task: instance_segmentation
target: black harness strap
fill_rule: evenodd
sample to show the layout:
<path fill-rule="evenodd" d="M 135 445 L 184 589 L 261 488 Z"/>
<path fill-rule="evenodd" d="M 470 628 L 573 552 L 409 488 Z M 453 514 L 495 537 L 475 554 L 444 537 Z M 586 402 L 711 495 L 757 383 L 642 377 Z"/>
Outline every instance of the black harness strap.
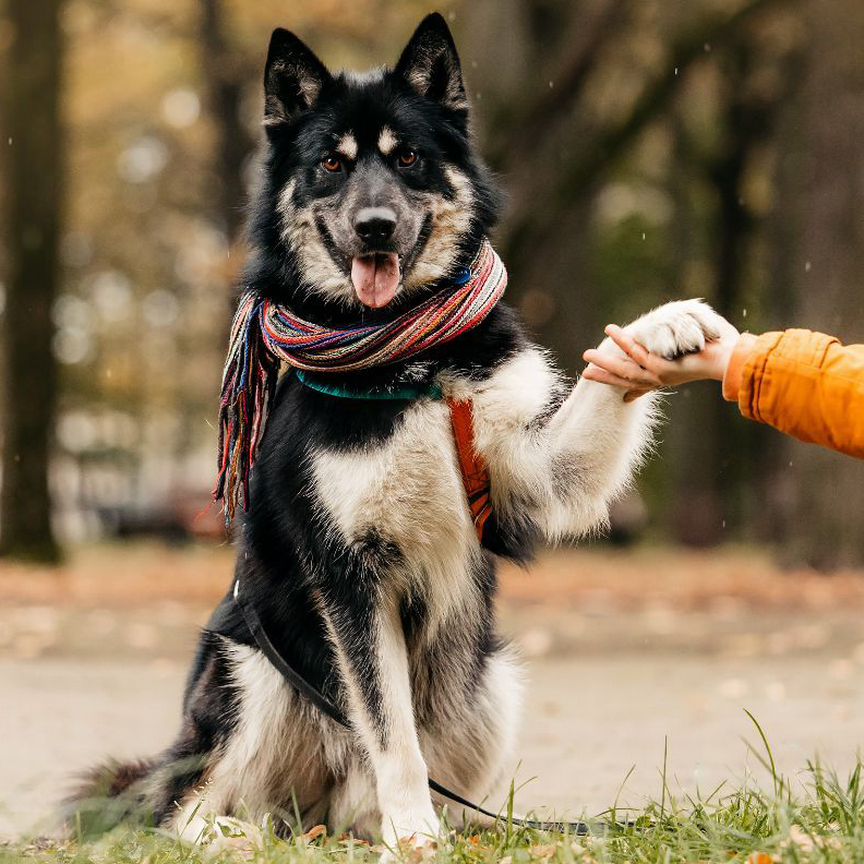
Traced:
<path fill-rule="evenodd" d="M 341 710 L 293 668 L 280 653 L 268 636 L 261 620 L 251 601 L 240 593 L 239 578 L 234 585 L 233 597 L 257 646 L 287 682 L 302 694 L 324 714 L 346 729 L 352 729 L 351 724 Z M 574 823 L 513 818 L 513 824 L 532 829 L 560 833 L 568 833 L 583 836 L 589 833 L 588 825 L 582 821 Z M 468 809 L 498 821 L 500 815 L 485 809 L 443 786 L 433 779 L 428 777 L 429 788 L 438 794 Z"/>
<path fill-rule="evenodd" d="M 350 724 L 339 708 L 335 705 L 296 671 L 283 657 L 267 635 L 262 622 L 252 603 L 239 592 L 240 583 L 237 579 L 234 586 L 233 597 L 240 609 L 246 624 L 258 648 L 285 679 L 323 713 L 347 729 Z"/>

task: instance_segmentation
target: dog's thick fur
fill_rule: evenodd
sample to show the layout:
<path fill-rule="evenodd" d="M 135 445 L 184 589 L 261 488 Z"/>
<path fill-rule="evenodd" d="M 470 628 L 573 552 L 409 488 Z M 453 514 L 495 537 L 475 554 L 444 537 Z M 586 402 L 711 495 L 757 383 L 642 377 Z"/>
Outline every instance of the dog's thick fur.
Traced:
<path fill-rule="evenodd" d="M 151 763 L 102 772 L 103 788 L 150 813 L 155 821 L 195 839 L 211 814 L 259 817 L 270 812 L 386 840 L 437 832 L 440 804 L 426 786 L 429 775 L 474 801 L 483 799 L 503 773 L 510 771 L 520 699 L 519 664 L 496 632 L 493 605 L 496 583 L 494 554 L 525 562 L 538 543 L 587 534 L 605 524 L 608 503 L 625 485 L 648 446 L 655 409 L 650 396 L 626 404 L 618 389 L 582 380 L 573 387 L 526 336 L 512 310 L 500 303 L 480 326 L 446 346 L 410 361 L 369 372 L 330 376 L 327 382 L 355 388 L 438 384 L 445 394 L 473 402 L 476 447 L 488 464 L 495 512 L 487 550 L 479 545 L 465 499 L 446 402 L 427 397 L 408 401 L 340 399 L 308 388 L 290 374 L 280 384 L 253 475 L 252 506 L 238 530 L 238 574 L 278 648 L 305 677 L 342 708 L 354 728 L 349 732 L 330 720 L 292 689 L 256 647 L 230 594 L 215 613 L 200 643 L 185 695 L 182 729 L 172 747 Z M 250 222 L 254 253 L 246 280 L 308 319 L 329 323 L 386 318 L 439 288 L 443 279 L 468 262 L 494 223 L 499 198 L 469 139 L 467 102 L 455 47 L 442 17 L 433 14 L 420 25 L 394 70 L 333 76 L 294 35 L 275 31 L 265 74 L 267 144 L 261 183 Z M 670 357 L 701 348 L 716 333 L 712 310 L 696 301 L 668 303 L 628 328 L 644 346 Z M 401 279 L 396 298 L 383 310 L 364 309 L 351 283 L 351 262 L 357 255 L 398 253 Z M 359 212 L 371 209 L 391 222 L 392 233 L 370 244 L 355 231 Z"/>

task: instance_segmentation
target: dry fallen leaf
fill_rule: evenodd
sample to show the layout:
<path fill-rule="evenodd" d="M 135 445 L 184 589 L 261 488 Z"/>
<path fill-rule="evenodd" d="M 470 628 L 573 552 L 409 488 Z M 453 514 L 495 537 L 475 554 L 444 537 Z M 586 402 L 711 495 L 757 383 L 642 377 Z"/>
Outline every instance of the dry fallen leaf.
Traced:
<path fill-rule="evenodd" d="M 803 851 L 811 851 L 815 846 L 813 839 L 800 825 L 791 825 L 789 833 L 789 842 L 795 845 Z"/>
<path fill-rule="evenodd" d="M 213 819 L 206 833 L 202 838 L 206 858 L 213 858 L 228 853 L 240 858 L 251 861 L 259 850 L 263 848 L 263 838 L 261 829 L 252 823 L 231 817 L 221 816 Z"/>
<path fill-rule="evenodd" d="M 400 839 L 399 844 L 400 850 L 402 854 L 402 860 L 408 862 L 408 864 L 421 864 L 421 862 L 431 860 L 436 856 L 438 845 L 434 840 L 420 840 L 415 836 Z"/>
<path fill-rule="evenodd" d="M 327 830 L 325 824 L 319 824 L 314 826 L 308 831 L 302 835 L 300 839 L 308 843 L 312 842 L 323 836 L 326 836 Z"/>

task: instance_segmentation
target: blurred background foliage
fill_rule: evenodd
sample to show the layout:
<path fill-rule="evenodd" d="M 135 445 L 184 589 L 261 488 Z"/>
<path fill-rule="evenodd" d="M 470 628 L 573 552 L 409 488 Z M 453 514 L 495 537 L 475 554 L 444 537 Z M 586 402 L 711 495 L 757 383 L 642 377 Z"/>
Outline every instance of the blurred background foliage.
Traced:
<path fill-rule="evenodd" d="M 220 516 L 206 504 L 215 465 L 215 412 L 232 292 L 243 260 L 242 205 L 255 178 L 263 59 L 273 26 L 293 28 L 334 68 L 391 64 L 428 5 L 410 0 L 294 0 L 8 0 L 0 13 L 0 66 L 2 70 L 0 295 L 3 311 L 3 493 L 0 511 L 0 553 L 55 560 L 62 545 L 104 536 L 143 533 L 220 535 Z M 679 297 L 704 296 L 743 330 L 801 326 L 826 330 L 849 342 L 864 340 L 864 3 L 854 0 L 446 0 L 440 3 L 460 46 L 480 146 L 511 195 L 497 240 L 511 274 L 509 299 L 572 375 L 608 320 L 625 322 L 658 303 Z M 613 539 L 647 538 L 701 546 L 730 542 L 773 544 L 783 560 L 826 568 L 864 564 L 864 470 L 859 463 L 785 440 L 744 420 L 708 385 L 688 387 L 671 398 L 659 452 L 634 494 L 617 507 Z"/>

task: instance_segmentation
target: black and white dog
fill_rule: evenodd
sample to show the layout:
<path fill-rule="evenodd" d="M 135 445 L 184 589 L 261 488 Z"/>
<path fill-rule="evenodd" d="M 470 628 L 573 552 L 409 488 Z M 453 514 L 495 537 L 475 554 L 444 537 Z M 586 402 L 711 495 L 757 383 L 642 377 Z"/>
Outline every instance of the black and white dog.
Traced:
<path fill-rule="evenodd" d="M 251 507 L 239 530 L 237 573 L 280 654 L 350 719 L 350 731 L 337 724 L 289 685 L 258 647 L 230 594 L 215 613 L 203 636 L 186 688 L 182 728 L 172 747 L 152 761 L 101 773 L 109 795 L 124 795 L 191 839 L 200 835 L 210 815 L 286 814 L 388 842 L 437 833 L 441 803 L 426 785 L 429 776 L 474 801 L 483 799 L 511 764 L 520 704 L 520 673 L 513 653 L 495 632 L 495 554 L 525 562 L 538 543 L 591 532 L 605 523 L 608 502 L 623 489 L 649 444 L 655 409 L 649 396 L 628 404 L 613 387 L 582 380 L 574 388 L 552 365 L 545 351 L 529 341 L 512 310 L 499 303 L 482 323 L 456 340 L 411 360 L 363 372 L 327 375 L 327 382 L 353 390 L 432 386 L 473 406 L 475 447 L 488 465 L 494 512 L 487 548 L 480 547 L 467 505 L 446 401 L 433 398 L 394 400 L 337 398 L 287 375 L 279 386 L 252 479 Z M 469 137 L 469 110 L 456 49 L 444 19 L 433 13 L 420 24 L 394 69 L 333 76 L 301 41 L 281 29 L 273 33 L 265 74 L 266 149 L 261 186 L 250 218 L 253 255 L 246 280 L 308 320 L 330 325 L 390 317 L 415 305 L 471 259 L 494 224 L 500 198 Z M 645 347 L 669 357 L 699 349 L 717 334 L 714 312 L 696 300 L 666 304 L 628 327 Z"/>

